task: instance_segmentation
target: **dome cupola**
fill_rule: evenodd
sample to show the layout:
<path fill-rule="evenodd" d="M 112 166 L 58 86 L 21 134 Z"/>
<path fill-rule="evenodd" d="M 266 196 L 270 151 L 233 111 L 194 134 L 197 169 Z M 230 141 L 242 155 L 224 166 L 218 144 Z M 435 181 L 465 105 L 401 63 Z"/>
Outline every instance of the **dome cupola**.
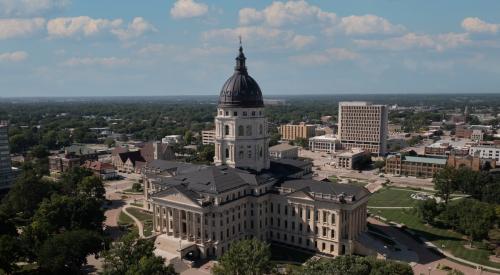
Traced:
<path fill-rule="evenodd" d="M 218 103 L 218 107 L 247 108 L 264 107 L 262 96 L 262 93 L 259 86 L 255 80 L 249 75 L 245 64 L 246 58 L 243 52 L 243 49 L 240 42 L 239 54 L 236 58 L 236 64 L 234 73 L 224 84 L 221 90 Z"/>

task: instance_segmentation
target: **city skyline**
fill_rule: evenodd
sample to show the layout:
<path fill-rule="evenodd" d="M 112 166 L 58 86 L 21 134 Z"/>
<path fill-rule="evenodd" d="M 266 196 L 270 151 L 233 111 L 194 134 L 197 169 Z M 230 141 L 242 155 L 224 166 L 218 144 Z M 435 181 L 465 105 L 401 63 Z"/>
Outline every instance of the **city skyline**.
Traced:
<path fill-rule="evenodd" d="M 266 95 L 304 94 L 435 93 L 498 93 L 500 71 L 496 65 L 500 59 L 497 49 L 500 45 L 500 15 L 494 12 L 500 8 L 500 2 L 484 1 L 479 5 L 469 2 L 445 1 L 424 5 L 418 1 L 399 3 L 392 1 L 368 1 L 362 5 L 345 1 L 261 1 L 254 3 L 239 1 L 208 2 L 203 0 L 163 1 L 155 0 L 146 5 L 130 0 L 120 1 L 120 5 L 98 1 L 56 0 L 18 1 L 0 0 L 0 47 L 1 97 L 64 96 L 138 96 L 213 95 L 218 93 L 226 76 L 231 72 L 238 45 L 238 36 L 242 35 L 250 73 L 258 80 Z"/>

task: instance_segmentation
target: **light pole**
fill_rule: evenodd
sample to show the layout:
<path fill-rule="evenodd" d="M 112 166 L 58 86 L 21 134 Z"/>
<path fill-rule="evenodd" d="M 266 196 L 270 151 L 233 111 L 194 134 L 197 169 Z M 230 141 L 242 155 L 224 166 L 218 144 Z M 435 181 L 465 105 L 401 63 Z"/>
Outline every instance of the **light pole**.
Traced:
<path fill-rule="evenodd" d="M 429 265 L 428 270 L 428 275 L 431 275 L 432 266 L 431 268 Z"/>

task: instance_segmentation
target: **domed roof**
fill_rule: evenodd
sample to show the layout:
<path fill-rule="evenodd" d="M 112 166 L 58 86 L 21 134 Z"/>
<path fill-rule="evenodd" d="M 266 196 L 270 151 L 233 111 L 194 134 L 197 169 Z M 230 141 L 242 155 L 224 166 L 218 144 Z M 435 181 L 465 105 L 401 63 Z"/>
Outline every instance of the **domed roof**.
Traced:
<path fill-rule="evenodd" d="M 236 59 L 236 64 L 234 73 L 224 84 L 221 90 L 218 103 L 218 107 L 238 107 L 247 108 L 262 107 L 264 106 L 262 97 L 262 93 L 258 84 L 252 77 L 248 75 L 247 69 L 245 63 L 246 58 L 240 45 L 238 57 Z"/>

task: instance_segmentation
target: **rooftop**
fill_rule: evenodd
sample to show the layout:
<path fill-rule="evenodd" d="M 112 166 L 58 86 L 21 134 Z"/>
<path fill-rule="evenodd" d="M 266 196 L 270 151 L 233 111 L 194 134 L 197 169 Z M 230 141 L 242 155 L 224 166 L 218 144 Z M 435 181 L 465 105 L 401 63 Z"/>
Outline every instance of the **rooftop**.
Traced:
<path fill-rule="evenodd" d="M 445 158 L 436 158 L 422 157 L 410 156 L 406 156 L 405 159 L 405 161 L 420 163 L 436 164 L 441 165 L 445 165 L 447 161 L 447 159 Z"/>
<path fill-rule="evenodd" d="M 298 146 L 289 145 L 288 143 L 282 143 L 277 145 L 276 145 L 269 148 L 269 151 L 272 152 L 276 152 L 289 150 L 298 148 Z"/>

